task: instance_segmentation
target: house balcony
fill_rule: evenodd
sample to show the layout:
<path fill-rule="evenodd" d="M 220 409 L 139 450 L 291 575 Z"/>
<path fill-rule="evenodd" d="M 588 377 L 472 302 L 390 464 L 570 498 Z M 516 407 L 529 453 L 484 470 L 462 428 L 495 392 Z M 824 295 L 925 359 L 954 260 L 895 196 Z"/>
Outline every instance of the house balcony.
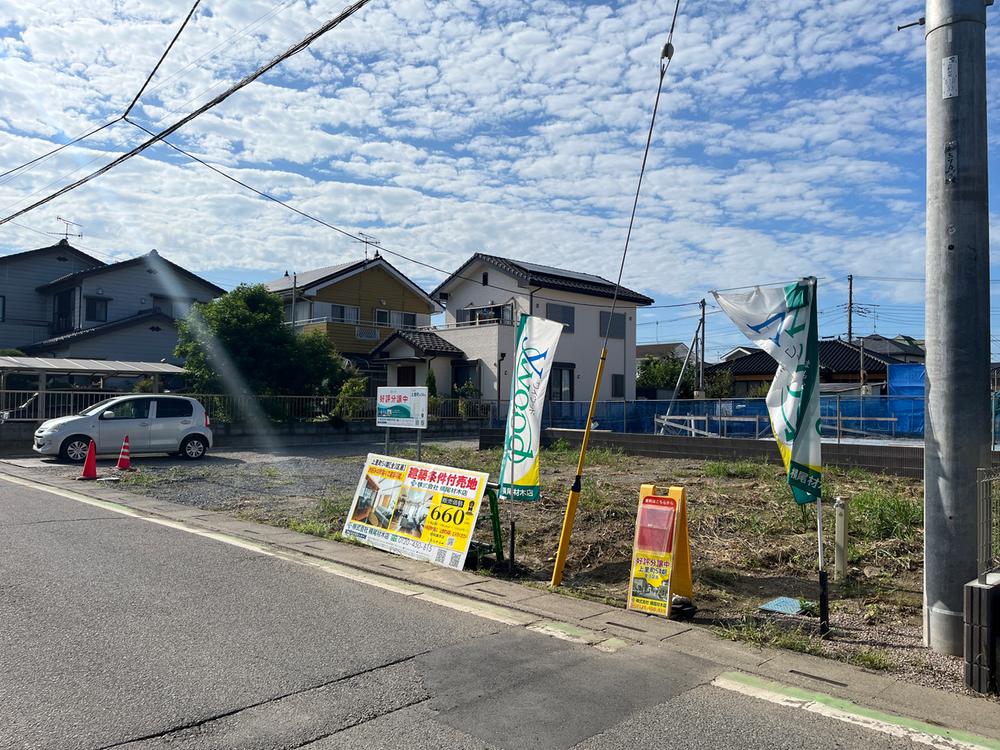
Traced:
<path fill-rule="evenodd" d="M 391 326 L 370 321 L 354 321 L 325 317 L 296 320 L 293 327 L 297 333 L 311 333 L 315 331 L 322 331 L 340 353 L 366 354 L 398 330 L 417 330 L 412 327 Z M 292 325 L 291 321 L 285 325 Z"/>

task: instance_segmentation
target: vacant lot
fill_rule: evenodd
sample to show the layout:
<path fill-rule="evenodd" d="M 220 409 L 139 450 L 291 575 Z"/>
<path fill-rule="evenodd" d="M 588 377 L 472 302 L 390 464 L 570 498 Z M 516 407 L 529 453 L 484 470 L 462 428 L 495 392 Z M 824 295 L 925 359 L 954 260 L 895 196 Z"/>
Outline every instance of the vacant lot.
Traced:
<path fill-rule="evenodd" d="M 869 668 L 888 671 L 928 685 L 961 689 L 961 661 L 931 653 L 921 647 L 922 482 L 855 471 L 829 471 L 825 479 L 827 498 L 841 495 L 849 500 L 851 520 L 850 575 L 833 585 L 831 610 L 835 637 L 822 641 L 815 636 L 816 618 L 808 616 L 777 621 L 760 616 L 756 607 L 777 595 L 817 599 L 815 506 L 796 507 L 778 467 L 748 462 L 711 462 L 630 457 L 613 451 L 595 450 L 590 453 L 563 589 L 570 594 L 625 605 L 637 495 L 640 483 L 687 488 L 698 622 L 714 626 L 721 637 L 789 648 L 843 660 Z M 216 458 L 202 464 L 147 461 L 125 480 L 133 489 L 152 496 L 221 511 L 322 536 L 335 537 L 343 525 L 364 459 L 357 456 L 326 456 L 314 451 L 309 456 Z M 549 579 L 576 459 L 576 451 L 559 445 L 542 453 L 543 500 L 502 509 L 505 530 L 510 511 L 516 517 L 518 577 L 543 587 Z M 479 451 L 469 444 L 431 445 L 423 448 L 426 461 L 496 473 L 500 450 Z M 829 565 L 832 569 L 834 515 L 831 501 L 825 507 Z M 480 523 L 480 538 L 487 538 L 486 523 Z"/>

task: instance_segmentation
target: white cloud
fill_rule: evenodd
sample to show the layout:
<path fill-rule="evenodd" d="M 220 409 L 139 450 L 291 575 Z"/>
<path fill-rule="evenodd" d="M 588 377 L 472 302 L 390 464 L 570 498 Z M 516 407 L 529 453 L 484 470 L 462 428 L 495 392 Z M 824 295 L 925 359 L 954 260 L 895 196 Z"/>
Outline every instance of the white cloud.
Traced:
<path fill-rule="evenodd" d="M 239 177 L 343 228 L 376 234 L 384 244 L 444 269 L 454 269 L 471 251 L 482 250 L 615 275 L 633 196 L 658 73 L 657 65 L 672 7 L 638 2 L 588 5 L 554 0 L 434 3 L 409 0 L 369 6 L 303 53 L 182 130 L 173 140 Z M 825 2 L 745 0 L 734 4 L 685 4 L 680 14 L 625 280 L 666 303 L 700 298 L 710 288 L 814 272 L 837 294 L 845 274 L 922 275 L 923 54 L 921 34 L 894 31 L 918 12 L 909 0 Z M 18 221 L 39 231 L 54 231 L 56 214 L 84 223 L 86 244 L 100 252 L 127 255 L 154 247 L 199 271 L 246 268 L 248 274 L 323 265 L 358 255 L 361 246 L 254 196 L 159 145 L 122 167 Z M 0 79 L 6 105 L 0 116 L 0 161 L 18 164 L 119 113 L 130 100 L 188 10 L 188 0 L 87 3 L 86 10 L 53 1 L 29 5 L 0 0 L 0 22 L 7 25 Z M 336 11 L 321 3 L 260 1 L 209 5 L 196 14 L 134 114 L 150 128 L 168 125 L 304 35 Z M 121 123 L 82 147 L 69 149 L 14 180 L 0 179 L 0 206 L 12 205 L 97 166 L 145 136 Z M 13 252 L 40 244 L 41 236 L 8 224 L 0 228 L 0 247 Z M 399 266 L 430 286 L 441 278 L 424 267 L 399 261 Z"/>

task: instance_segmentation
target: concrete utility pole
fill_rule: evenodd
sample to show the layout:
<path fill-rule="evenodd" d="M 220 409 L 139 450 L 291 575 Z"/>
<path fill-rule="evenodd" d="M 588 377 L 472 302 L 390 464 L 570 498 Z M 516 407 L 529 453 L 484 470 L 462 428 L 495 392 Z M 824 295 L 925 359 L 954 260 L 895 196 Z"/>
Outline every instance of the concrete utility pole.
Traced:
<path fill-rule="evenodd" d="M 853 275 L 848 275 L 849 289 L 847 312 L 847 332 L 848 344 L 853 343 Z"/>
<path fill-rule="evenodd" d="M 705 387 L 704 380 L 705 352 L 705 328 L 706 302 L 703 298 L 700 302 L 700 307 L 701 317 L 700 321 L 699 360 L 699 389 L 702 393 L 703 399 Z"/>
<path fill-rule="evenodd" d="M 985 48 L 986 8 L 993 0 L 926 0 L 926 93 L 927 97 L 926 376 L 924 603 L 924 641 L 934 651 L 956 655 L 963 654 L 963 585 L 977 576 L 976 497 L 976 469 L 990 465 L 990 430 L 989 373 L 989 264 Z"/>

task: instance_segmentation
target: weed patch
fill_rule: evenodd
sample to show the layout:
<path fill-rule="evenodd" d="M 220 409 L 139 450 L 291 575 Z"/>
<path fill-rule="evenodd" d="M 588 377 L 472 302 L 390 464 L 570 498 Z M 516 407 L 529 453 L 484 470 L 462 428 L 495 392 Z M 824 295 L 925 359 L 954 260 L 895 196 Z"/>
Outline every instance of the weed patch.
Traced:
<path fill-rule="evenodd" d="M 916 533 L 923 521 L 923 510 L 920 503 L 898 492 L 882 487 L 874 487 L 855 493 L 850 502 L 850 522 L 852 535 L 874 540 L 910 537 Z"/>
<path fill-rule="evenodd" d="M 315 536 L 323 538 L 332 538 L 334 535 L 330 524 L 325 522 L 310 520 L 302 521 L 293 519 L 288 525 L 291 530 L 301 533 Z"/>
<path fill-rule="evenodd" d="M 766 479 L 774 473 L 774 469 L 766 464 L 745 460 L 738 461 L 707 461 L 704 466 L 704 472 L 707 477 L 717 478 Z"/>
<path fill-rule="evenodd" d="M 895 665 L 895 661 L 886 651 L 879 649 L 865 648 L 861 648 L 856 651 L 850 653 L 845 660 L 849 663 L 856 666 L 878 671 L 884 671 L 892 669 Z"/>
<path fill-rule="evenodd" d="M 820 656 L 824 655 L 824 650 L 821 642 L 801 629 L 792 627 L 782 627 L 771 621 L 763 621 L 751 615 L 745 615 L 733 624 L 723 626 L 718 630 L 721 635 L 729 640 L 747 643 L 761 647 L 778 648 Z"/>

